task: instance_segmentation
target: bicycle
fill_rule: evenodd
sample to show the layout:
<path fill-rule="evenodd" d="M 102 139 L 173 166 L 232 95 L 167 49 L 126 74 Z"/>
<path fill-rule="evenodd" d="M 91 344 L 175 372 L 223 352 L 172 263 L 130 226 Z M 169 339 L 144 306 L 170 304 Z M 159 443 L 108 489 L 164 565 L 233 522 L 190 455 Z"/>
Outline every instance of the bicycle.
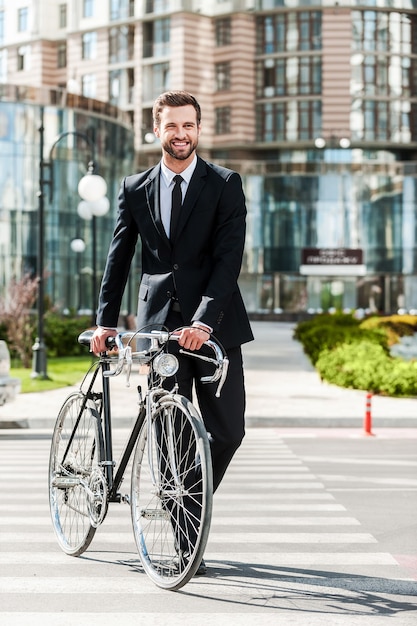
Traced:
<path fill-rule="evenodd" d="M 52 438 L 49 466 L 49 497 L 52 522 L 61 549 L 70 556 L 79 556 L 88 548 L 98 527 L 105 519 L 109 503 L 124 502 L 130 504 L 134 537 L 143 569 L 156 585 L 164 589 L 178 590 L 192 578 L 201 562 L 209 534 L 212 508 L 212 472 L 209 440 L 201 417 L 190 400 L 178 394 L 177 384 L 169 391 L 162 387 L 164 379 L 175 375 L 178 369 L 178 358 L 167 350 L 169 341 L 178 339 L 177 335 L 162 330 L 121 332 L 107 343 L 109 351 L 102 353 L 86 374 L 78 390 L 67 397 L 59 411 Z M 138 385 L 139 412 L 117 466 L 113 458 L 110 387 L 110 378 L 126 370 L 128 386 L 133 362 L 148 368 L 148 384 L 145 396 Z M 209 338 L 204 344 L 210 348 L 209 355 L 181 350 L 183 354 L 213 363 L 214 373 L 201 380 L 208 383 L 219 382 L 215 395 L 219 396 L 227 374 L 228 358 L 218 343 Z M 122 495 L 119 491 L 125 472 L 134 450 L 130 494 Z M 78 342 L 89 347 L 93 331 L 81 332 Z M 133 350 L 134 342 L 146 341 L 150 344 L 143 350 Z M 110 353 L 115 346 L 117 355 Z"/>

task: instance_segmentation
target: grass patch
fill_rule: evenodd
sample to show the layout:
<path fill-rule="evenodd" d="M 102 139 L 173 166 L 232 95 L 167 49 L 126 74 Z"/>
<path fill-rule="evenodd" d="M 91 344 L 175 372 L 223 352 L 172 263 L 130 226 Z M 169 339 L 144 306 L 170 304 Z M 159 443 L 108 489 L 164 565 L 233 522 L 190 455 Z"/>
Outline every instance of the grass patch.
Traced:
<path fill-rule="evenodd" d="M 48 359 L 47 366 L 48 380 L 43 380 L 35 378 L 31 378 L 32 369 L 10 367 L 10 377 L 20 379 L 21 383 L 21 393 L 38 392 L 60 388 L 77 384 L 82 378 L 93 361 L 92 355 L 88 354 L 84 356 L 62 357 L 52 358 Z"/>

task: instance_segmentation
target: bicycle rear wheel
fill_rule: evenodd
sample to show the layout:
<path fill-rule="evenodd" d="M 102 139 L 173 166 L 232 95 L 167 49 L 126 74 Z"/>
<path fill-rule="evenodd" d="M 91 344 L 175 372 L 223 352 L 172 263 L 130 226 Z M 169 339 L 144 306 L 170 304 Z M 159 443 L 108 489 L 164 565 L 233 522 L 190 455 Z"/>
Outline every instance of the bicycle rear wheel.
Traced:
<path fill-rule="evenodd" d="M 107 509 L 107 487 L 99 464 L 101 447 L 101 431 L 98 425 L 99 414 L 95 402 L 87 399 L 82 392 L 76 392 L 67 398 L 58 415 L 52 439 L 49 466 L 49 498 L 52 521 L 59 544 L 63 551 L 72 556 L 77 556 L 84 552 L 92 541 L 96 528 L 104 517 Z"/>
<path fill-rule="evenodd" d="M 160 400 L 152 412 L 150 423 L 146 420 L 140 433 L 133 462 L 131 488 L 131 513 L 135 539 L 140 558 L 145 571 L 157 586 L 166 589 L 177 590 L 190 580 L 201 563 L 209 534 L 212 508 L 212 472 L 210 448 L 204 424 L 191 402 L 179 395 L 167 395 Z"/>

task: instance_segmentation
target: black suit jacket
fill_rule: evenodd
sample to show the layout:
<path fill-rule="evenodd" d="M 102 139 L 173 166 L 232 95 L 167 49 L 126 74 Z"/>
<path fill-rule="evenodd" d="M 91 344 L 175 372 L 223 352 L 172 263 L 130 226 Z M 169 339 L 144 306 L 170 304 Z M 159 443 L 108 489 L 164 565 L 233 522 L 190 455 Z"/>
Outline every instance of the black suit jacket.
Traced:
<path fill-rule="evenodd" d="M 142 276 L 139 290 L 137 322 L 138 328 L 151 324 L 164 324 L 173 296 L 178 299 L 185 324 L 198 320 L 210 326 L 226 348 L 234 347 L 253 339 L 248 318 L 237 282 L 241 266 L 245 235 L 246 206 L 240 176 L 235 172 L 207 162 L 198 157 L 196 167 L 189 184 L 180 214 L 175 241 L 172 245 L 165 232 L 161 219 L 159 202 L 160 164 L 142 173 L 124 178 L 120 189 L 118 219 L 110 247 L 100 293 L 97 321 L 98 325 L 116 327 L 122 298 L 138 236 L 142 245 Z"/>

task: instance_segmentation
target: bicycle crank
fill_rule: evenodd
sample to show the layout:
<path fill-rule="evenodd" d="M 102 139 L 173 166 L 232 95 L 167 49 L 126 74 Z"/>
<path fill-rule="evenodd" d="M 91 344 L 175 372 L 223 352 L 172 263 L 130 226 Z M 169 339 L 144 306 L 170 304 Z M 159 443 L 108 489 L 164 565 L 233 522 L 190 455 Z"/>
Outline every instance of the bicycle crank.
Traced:
<path fill-rule="evenodd" d="M 86 489 L 87 497 L 87 505 L 92 527 L 98 527 L 103 521 L 107 513 L 108 499 L 108 490 L 106 480 L 104 474 L 100 469 L 96 468 L 92 472 L 90 476 L 89 483 Z"/>

